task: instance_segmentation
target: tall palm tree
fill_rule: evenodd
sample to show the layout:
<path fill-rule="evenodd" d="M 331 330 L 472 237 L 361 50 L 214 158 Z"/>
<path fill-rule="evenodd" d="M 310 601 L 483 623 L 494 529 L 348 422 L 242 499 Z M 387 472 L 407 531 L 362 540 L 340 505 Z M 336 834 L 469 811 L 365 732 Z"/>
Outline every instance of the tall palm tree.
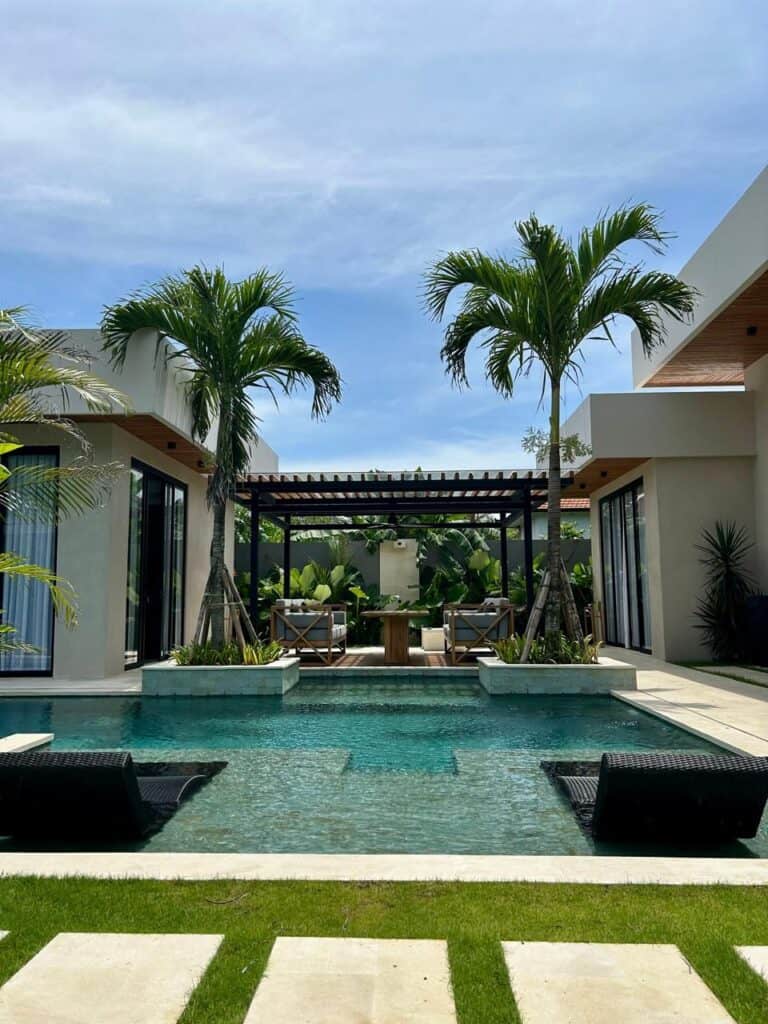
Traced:
<path fill-rule="evenodd" d="M 159 354 L 164 349 L 170 358 L 182 359 L 191 372 L 187 387 L 192 416 L 193 437 L 204 441 L 215 422 L 218 428 L 214 466 L 208 482 L 207 499 L 214 516 L 206 594 L 211 608 L 211 641 L 219 647 L 224 641 L 224 554 L 226 502 L 233 496 L 238 477 L 247 470 L 251 442 L 256 436 L 258 423 L 248 389 L 264 388 L 277 403 L 277 393 L 291 395 L 300 385 L 313 387 L 312 415 L 324 418 L 341 396 L 341 380 L 337 369 L 324 353 L 308 344 L 301 335 L 293 305 L 293 292 L 282 276 L 262 269 L 241 281 L 230 281 L 222 270 L 197 266 L 138 291 L 121 303 L 105 308 L 101 326 L 106 348 L 117 366 L 124 362 L 133 333 L 147 328 L 157 332 Z M 163 347 L 165 338 L 173 343 Z"/>
<path fill-rule="evenodd" d="M 457 387 L 467 385 L 466 356 L 471 342 L 477 338 L 486 352 L 485 369 L 487 379 L 503 396 L 511 396 L 516 382 L 539 364 L 544 374 L 542 397 L 549 384 L 549 429 L 544 439 L 548 454 L 548 525 L 547 566 L 551 579 L 544 626 L 548 640 L 554 640 L 561 626 L 560 542 L 561 450 L 573 447 L 573 439 L 561 439 L 561 387 L 564 380 L 577 381 L 581 372 L 580 346 L 585 340 L 598 338 L 612 342 L 611 327 L 616 317 L 625 316 L 637 327 L 644 352 L 648 354 L 665 341 L 665 315 L 681 322 L 692 315 L 697 292 L 671 274 L 644 269 L 642 265 L 628 261 L 621 250 L 626 243 L 642 242 L 657 254 L 663 252 L 669 235 L 660 230 L 660 214 L 647 204 L 628 205 L 599 218 L 592 227 L 582 229 L 575 243 L 553 226 L 540 223 L 535 214 L 515 225 L 521 249 L 514 261 L 473 250 L 452 251 L 435 261 L 425 275 L 425 297 L 427 310 L 436 321 L 444 318 L 448 301 L 454 290 L 466 285 L 459 310 L 447 324 L 441 355 Z"/>

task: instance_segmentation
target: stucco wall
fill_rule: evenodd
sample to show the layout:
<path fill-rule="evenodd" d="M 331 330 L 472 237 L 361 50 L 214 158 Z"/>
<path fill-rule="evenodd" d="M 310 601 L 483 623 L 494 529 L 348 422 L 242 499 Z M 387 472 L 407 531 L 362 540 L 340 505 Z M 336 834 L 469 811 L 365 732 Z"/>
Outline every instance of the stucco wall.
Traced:
<path fill-rule="evenodd" d="M 755 453 L 754 397 L 752 393 L 729 391 L 711 392 L 645 392 L 589 395 L 562 427 L 565 435 L 577 433 L 583 442 L 591 446 L 591 454 L 576 464 L 581 467 L 596 459 L 750 456 Z"/>
<path fill-rule="evenodd" d="M 754 400 L 754 414 L 756 449 L 756 456 L 754 462 L 754 494 L 756 557 L 755 567 L 759 586 L 764 592 L 768 592 L 768 355 L 747 369 L 745 373 L 745 387 Z"/>
<path fill-rule="evenodd" d="M 650 601 L 652 648 L 654 655 L 672 661 L 705 659 L 710 656 L 696 628 L 695 608 L 702 591 L 704 575 L 696 545 L 700 542 L 704 529 L 712 528 L 717 520 L 732 520 L 745 527 L 751 536 L 755 536 L 753 473 L 754 458 L 729 458 L 653 459 L 593 495 L 593 558 L 595 565 L 600 565 L 599 503 L 602 498 L 642 476 L 646 495 L 646 548 Z M 602 600 L 601 581 L 597 572 L 596 587 Z"/>
<path fill-rule="evenodd" d="M 60 621 L 56 623 L 54 645 L 54 677 L 62 679 L 101 678 L 119 674 L 123 669 L 125 630 L 129 503 L 129 478 L 127 470 L 133 457 L 187 484 L 187 551 L 185 607 L 185 640 L 192 636 L 207 574 L 208 556 L 212 525 L 205 501 L 206 479 L 113 424 L 86 424 L 82 430 L 93 446 L 94 458 L 99 462 L 117 461 L 126 467 L 113 486 L 111 497 L 105 508 L 62 522 L 58 529 L 57 572 L 72 583 L 78 594 L 80 624 L 77 629 L 68 632 Z M 80 447 L 52 426 L 14 427 L 14 435 L 26 444 L 59 445 L 62 466 L 81 454 Z M 230 508 L 227 535 L 227 561 L 232 565 L 234 550 L 234 519 Z"/>

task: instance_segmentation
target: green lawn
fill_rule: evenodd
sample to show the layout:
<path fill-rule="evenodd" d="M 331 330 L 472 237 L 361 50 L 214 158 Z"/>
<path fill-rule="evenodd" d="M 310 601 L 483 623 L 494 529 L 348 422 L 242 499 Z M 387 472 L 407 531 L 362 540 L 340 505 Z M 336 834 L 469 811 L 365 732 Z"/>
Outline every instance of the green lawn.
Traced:
<path fill-rule="evenodd" d="M 675 943 L 740 1024 L 764 1024 L 768 1019 L 768 989 L 735 955 L 733 945 L 768 945 L 768 889 L 727 887 L 575 886 L 531 884 L 471 884 L 165 882 L 31 879 L 0 879 L 0 928 L 11 932 L 0 944 L 0 982 L 6 980 L 58 931 L 193 931 L 225 934 L 225 940 L 182 1017 L 183 1024 L 241 1024 L 276 935 L 447 938 L 459 1020 L 464 1024 L 510 1024 L 519 1020 L 513 1005 L 499 942 L 506 939 Z"/>

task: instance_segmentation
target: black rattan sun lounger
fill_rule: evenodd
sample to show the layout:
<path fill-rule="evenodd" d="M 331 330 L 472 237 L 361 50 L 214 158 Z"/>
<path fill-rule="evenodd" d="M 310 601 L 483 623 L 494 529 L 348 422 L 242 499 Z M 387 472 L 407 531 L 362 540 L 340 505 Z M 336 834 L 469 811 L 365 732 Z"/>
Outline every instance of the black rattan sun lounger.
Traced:
<path fill-rule="evenodd" d="M 43 840 L 123 840 L 140 838 L 160 829 L 184 800 L 225 766 L 225 762 L 135 764 L 128 752 L 52 752 L 0 753 L 0 835 Z"/>
<path fill-rule="evenodd" d="M 605 841 L 642 840 L 657 842 L 714 843 L 755 836 L 768 798 L 768 758 L 723 755 L 631 754 L 608 753 L 598 762 L 543 762 L 541 766 L 567 798 L 584 830 L 596 839 Z"/>

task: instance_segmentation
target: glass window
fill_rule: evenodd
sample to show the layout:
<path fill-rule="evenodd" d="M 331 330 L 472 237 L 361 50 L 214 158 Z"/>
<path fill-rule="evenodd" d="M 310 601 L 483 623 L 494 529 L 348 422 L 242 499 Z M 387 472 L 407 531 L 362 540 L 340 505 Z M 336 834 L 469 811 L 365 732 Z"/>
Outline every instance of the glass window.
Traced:
<path fill-rule="evenodd" d="M 51 674 L 53 665 L 53 606 L 48 588 L 42 583 L 0 573 L 1 603 L 3 622 L 15 626 L 16 634 L 12 637 L 35 647 L 35 652 L 8 652 L 0 654 L 0 672 L 8 674 Z M 55 572 L 56 561 L 56 529 L 54 524 L 17 515 L 9 509 L 2 524 L 2 551 L 22 556 L 29 562 Z M 57 450 L 38 452 L 23 450 L 7 456 L 5 463 L 10 470 L 31 466 L 54 467 L 58 464 Z M 11 484 L 23 500 L 25 485 L 23 479 Z"/>
<path fill-rule="evenodd" d="M 601 500 L 600 511 L 604 609 L 606 641 L 611 644 L 628 647 L 650 649 L 650 634 L 649 599 L 645 544 L 645 501 L 643 485 L 641 481 Z"/>
<path fill-rule="evenodd" d="M 140 469 L 132 468 L 130 472 L 129 525 L 128 567 L 126 605 L 125 666 L 138 665 L 140 644 L 140 604 L 142 588 L 142 544 L 143 522 L 143 494 L 144 474 Z"/>
<path fill-rule="evenodd" d="M 131 470 L 126 616 L 125 667 L 133 667 L 147 660 L 154 660 L 166 657 L 172 649 L 183 642 L 186 498 L 186 487 L 150 468 L 135 462 Z"/>

